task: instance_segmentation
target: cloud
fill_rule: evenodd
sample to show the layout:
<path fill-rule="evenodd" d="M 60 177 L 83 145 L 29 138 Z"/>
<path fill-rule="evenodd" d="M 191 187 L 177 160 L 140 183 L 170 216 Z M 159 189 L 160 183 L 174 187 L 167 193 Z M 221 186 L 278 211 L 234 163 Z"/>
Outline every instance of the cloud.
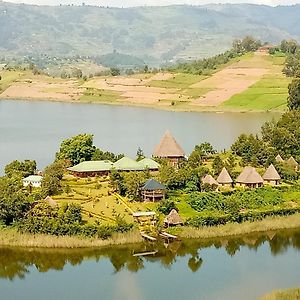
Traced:
<path fill-rule="evenodd" d="M 212 3 L 242 3 L 262 4 L 275 6 L 276 5 L 283 5 L 300 4 L 300 0 L 216 0 L 218 1 L 210 0 L 20 0 L 5 0 L 14 3 L 39 4 L 37 5 L 48 5 L 71 4 L 80 5 L 84 2 L 85 4 L 107 6 L 112 6 L 123 7 L 151 5 L 156 6 L 160 5 L 183 4 L 187 4 L 198 5 Z"/>

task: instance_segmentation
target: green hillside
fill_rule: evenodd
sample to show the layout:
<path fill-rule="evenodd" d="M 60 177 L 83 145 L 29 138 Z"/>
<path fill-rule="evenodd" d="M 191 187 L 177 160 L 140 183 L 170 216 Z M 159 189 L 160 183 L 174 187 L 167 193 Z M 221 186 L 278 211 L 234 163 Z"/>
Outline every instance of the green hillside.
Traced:
<path fill-rule="evenodd" d="M 144 7 L 130 8 L 111 8 L 87 6 L 61 6 L 53 7 L 18 4 L 12 4 L 0 2 L 0 56 L 33 56 L 46 54 L 52 56 L 101 56 L 115 51 L 136 57 L 147 63 L 154 64 L 180 59 L 190 59 L 209 56 L 229 48 L 234 38 L 240 38 L 250 33 L 263 40 L 275 43 L 285 38 L 291 38 L 300 39 L 300 28 L 298 24 L 298 17 L 300 13 L 300 5 L 289 7 L 273 7 L 257 5 L 227 5 L 193 6 Z"/>

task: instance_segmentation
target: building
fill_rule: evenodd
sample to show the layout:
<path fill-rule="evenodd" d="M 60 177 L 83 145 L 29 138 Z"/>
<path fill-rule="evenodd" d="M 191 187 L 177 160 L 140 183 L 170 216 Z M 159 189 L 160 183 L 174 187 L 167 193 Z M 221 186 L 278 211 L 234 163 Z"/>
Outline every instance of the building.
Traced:
<path fill-rule="evenodd" d="M 281 157 L 279 153 L 275 158 L 275 161 L 278 163 L 284 163 L 284 161 L 282 157 Z"/>
<path fill-rule="evenodd" d="M 143 171 L 145 168 L 138 162 L 128 157 L 124 157 L 122 158 L 113 164 L 113 168 L 118 171 L 128 171 L 126 172 L 133 171 Z"/>
<path fill-rule="evenodd" d="M 217 179 L 217 181 L 221 186 L 231 188 L 233 185 L 233 181 L 226 168 L 224 166 L 220 173 Z"/>
<path fill-rule="evenodd" d="M 287 165 L 292 168 L 296 170 L 298 169 L 298 164 L 296 160 L 295 160 L 293 156 L 291 156 L 286 162 Z"/>
<path fill-rule="evenodd" d="M 219 185 L 219 183 L 210 175 L 205 175 L 207 176 L 203 177 L 201 181 L 202 181 L 202 185 L 203 184 L 209 185 L 215 188 L 216 189 Z"/>
<path fill-rule="evenodd" d="M 172 209 L 168 216 L 164 219 L 164 225 L 167 227 L 172 226 L 183 225 L 183 222 L 178 212 L 174 209 Z"/>
<path fill-rule="evenodd" d="M 110 172 L 113 167 L 113 163 L 112 162 L 108 160 L 103 160 L 105 161 L 87 161 L 79 163 L 79 164 L 69 168 L 68 169 L 73 175 L 79 177 L 83 178 L 88 177 L 103 176 L 107 176 Z"/>
<path fill-rule="evenodd" d="M 41 187 L 41 185 L 43 177 L 38 175 L 31 175 L 27 177 L 22 180 L 23 182 L 23 186 L 26 187 L 28 186 L 37 188 Z"/>
<path fill-rule="evenodd" d="M 141 189 L 141 199 L 146 202 L 153 202 L 160 201 L 164 199 L 166 194 L 166 188 L 164 185 L 153 179 L 149 179 L 144 185 Z"/>
<path fill-rule="evenodd" d="M 241 174 L 238 177 L 236 181 L 238 187 L 239 186 L 244 187 L 255 188 L 262 187 L 264 182 L 263 178 L 261 176 L 256 170 L 254 167 L 248 166 L 246 167 L 245 167 Z"/>
<path fill-rule="evenodd" d="M 263 176 L 264 183 L 269 184 L 275 186 L 275 185 L 279 185 L 281 178 L 273 164 L 271 164 L 266 171 Z"/>
<path fill-rule="evenodd" d="M 146 158 L 142 159 L 142 160 L 138 162 L 141 167 L 146 170 L 147 169 L 154 172 L 159 170 L 160 166 L 161 165 L 152 159 L 148 158 Z"/>
<path fill-rule="evenodd" d="M 170 132 L 171 131 L 167 131 L 163 136 L 160 142 L 155 148 L 153 153 L 153 157 L 162 158 L 164 158 L 168 160 L 171 164 L 172 165 L 177 167 L 181 161 L 185 160 L 185 152 L 177 142 Z"/>

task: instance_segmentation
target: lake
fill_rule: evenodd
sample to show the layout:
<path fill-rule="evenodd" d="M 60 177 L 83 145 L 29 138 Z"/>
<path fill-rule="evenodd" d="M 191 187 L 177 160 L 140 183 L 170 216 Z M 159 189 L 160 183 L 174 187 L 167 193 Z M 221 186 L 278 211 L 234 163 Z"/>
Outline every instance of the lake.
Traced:
<path fill-rule="evenodd" d="M 295 287 L 300 285 L 300 230 L 290 230 L 275 233 L 259 234 L 233 238 L 225 238 L 205 241 L 193 240 L 186 240 L 170 243 L 149 243 L 127 246 L 116 246 L 103 249 L 42 250 L 36 249 L 0 248 L 0 283 L 1 299 L 10 300 L 51 300 L 55 299 L 70 300 L 94 299 L 109 300 L 142 300 L 165 299 L 180 300 L 184 299 L 193 300 L 203 299 L 208 300 L 232 300 L 239 299 L 248 300 L 257 299 L 274 289 Z M 156 254 L 145 256 L 133 256 L 150 251 Z"/>
<path fill-rule="evenodd" d="M 77 104 L 53 102 L 8 100 L 0 100 L 0 175 L 6 164 L 13 160 L 35 159 L 38 163 L 39 168 L 43 168 L 53 160 L 62 140 L 80 133 L 90 133 L 94 135 L 94 141 L 96 146 L 104 150 L 122 153 L 134 157 L 138 148 L 142 148 L 146 155 L 150 155 L 165 131 L 169 128 L 188 155 L 195 145 L 204 142 L 209 142 L 218 150 L 228 148 L 241 133 L 258 133 L 262 124 L 281 115 L 274 113 L 200 113 L 161 111 L 152 109 L 132 107 L 89 104 Z"/>

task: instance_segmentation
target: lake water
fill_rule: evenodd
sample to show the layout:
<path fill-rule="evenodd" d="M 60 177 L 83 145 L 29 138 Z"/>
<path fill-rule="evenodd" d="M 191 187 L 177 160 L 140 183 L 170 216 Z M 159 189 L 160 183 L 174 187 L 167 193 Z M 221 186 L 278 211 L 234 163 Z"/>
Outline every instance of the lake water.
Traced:
<path fill-rule="evenodd" d="M 134 157 L 138 147 L 142 148 L 147 155 L 151 155 L 154 148 L 165 131 L 169 129 L 188 154 L 192 151 L 194 145 L 204 142 L 211 142 L 217 150 L 229 148 L 233 141 L 242 133 L 257 133 L 264 122 L 280 116 L 278 114 L 270 113 L 193 113 L 162 111 L 151 109 L 131 107 L 85 104 L 78 104 L 47 102 L 36 102 L 9 100 L 0 101 L 0 175 L 6 164 L 13 160 L 36 159 L 40 169 L 51 162 L 62 140 L 80 133 L 90 133 L 94 135 L 95 145 L 104 150 L 122 153 Z"/>
<path fill-rule="evenodd" d="M 300 285 L 300 230 L 246 236 L 242 238 L 221 239 L 203 242 L 195 240 L 181 241 L 168 244 L 153 244 L 149 243 L 96 250 L 47 250 L 8 248 L 0 248 L 0 283 L 1 299 L 10 300 L 51 300 L 55 299 L 64 300 L 98 299 L 105 300 L 152 300 L 156 299 L 189 300 L 231 300 L 240 299 L 247 300 L 258 299 L 263 295 L 275 289 L 292 288 Z M 141 257 L 136 257 L 132 254 L 147 252 L 152 250 L 157 254 Z"/>

